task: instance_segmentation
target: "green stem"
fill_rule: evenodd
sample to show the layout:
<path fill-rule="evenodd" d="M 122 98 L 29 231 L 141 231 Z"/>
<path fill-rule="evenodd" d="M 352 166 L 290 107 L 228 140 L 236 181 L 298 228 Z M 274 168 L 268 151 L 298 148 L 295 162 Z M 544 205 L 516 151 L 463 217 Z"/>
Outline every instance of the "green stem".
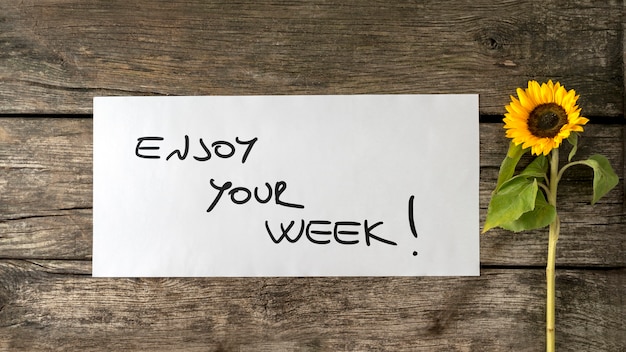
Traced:
<path fill-rule="evenodd" d="M 571 162 L 567 164 L 558 172 L 557 181 L 558 182 L 561 178 L 566 169 L 567 169 L 572 166 L 577 165 L 586 165 L 584 161 L 574 161 L 576 162 Z"/>
<path fill-rule="evenodd" d="M 546 285 L 547 289 L 546 302 L 546 352 L 555 352 L 555 273 L 556 251 L 556 246 L 560 230 L 560 220 L 559 222 L 558 211 L 556 217 L 549 227 L 549 234 L 548 253 L 546 271 Z M 548 195 L 548 202 L 556 208 L 557 194 L 557 190 L 559 179 L 559 168 L 558 170 L 559 158 L 558 149 L 553 149 L 550 164 L 550 180 L 549 185 L 550 191 Z"/>

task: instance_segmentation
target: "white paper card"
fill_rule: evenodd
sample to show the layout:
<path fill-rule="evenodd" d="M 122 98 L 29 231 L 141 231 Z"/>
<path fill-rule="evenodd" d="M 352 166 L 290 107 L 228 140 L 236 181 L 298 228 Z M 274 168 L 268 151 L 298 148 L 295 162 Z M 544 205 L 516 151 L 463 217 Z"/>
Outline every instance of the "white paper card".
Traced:
<path fill-rule="evenodd" d="M 99 97 L 94 99 L 94 153 L 93 276 L 103 277 L 294 276 L 452 276 L 479 275 L 479 143 L 477 95 L 352 95 L 348 96 L 214 96 L 192 97 Z"/>

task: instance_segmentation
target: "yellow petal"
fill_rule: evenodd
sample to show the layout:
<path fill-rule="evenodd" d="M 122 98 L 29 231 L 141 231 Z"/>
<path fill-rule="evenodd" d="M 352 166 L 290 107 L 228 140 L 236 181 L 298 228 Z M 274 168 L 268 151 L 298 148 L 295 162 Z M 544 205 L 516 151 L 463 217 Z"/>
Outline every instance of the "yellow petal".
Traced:
<path fill-rule="evenodd" d="M 561 106 L 567 111 L 568 110 L 574 106 L 578 97 L 575 95 L 575 91 L 573 90 L 569 90 L 571 91 L 568 91 L 564 98 L 563 98 Z"/>
<path fill-rule="evenodd" d="M 554 102 L 559 105 L 562 106 L 563 106 L 563 100 L 566 94 L 566 90 L 562 87 L 557 87 L 554 94 Z"/>
<path fill-rule="evenodd" d="M 524 119 L 525 120 L 527 119 L 530 112 L 530 110 L 526 108 L 518 101 L 516 102 L 511 102 L 510 106 L 511 108 L 520 119 Z"/>
<path fill-rule="evenodd" d="M 517 88 L 517 94 L 522 107 L 523 107 L 529 111 L 531 111 L 532 110 L 534 106 L 532 102 L 532 99 L 528 97 L 525 91 L 520 88 Z"/>
<path fill-rule="evenodd" d="M 552 88 L 548 85 L 544 83 L 541 87 L 541 98 L 540 103 L 542 104 L 549 103 L 554 101 L 554 96 Z"/>
<path fill-rule="evenodd" d="M 533 99 L 533 103 L 534 107 L 542 103 L 543 99 L 542 98 L 542 88 L 537 81 L 531 81 L 528 86 L 527 93 L 527 95 L 531 96 Z"/>

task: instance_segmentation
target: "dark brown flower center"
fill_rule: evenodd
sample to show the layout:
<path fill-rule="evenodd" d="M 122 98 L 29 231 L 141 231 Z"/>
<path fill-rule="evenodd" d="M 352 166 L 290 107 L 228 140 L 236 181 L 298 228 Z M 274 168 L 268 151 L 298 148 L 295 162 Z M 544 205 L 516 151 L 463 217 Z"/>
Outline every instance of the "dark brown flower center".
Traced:
<path fill-rule="evenodd" d="M 558 135 L 562 127 L 567 124 L 568 120 L 566 111 L 559 105 L 555 103 L 546 103 L 538 106 L 530 113 L 528 121 L 528 128 L 530 133 L 536 137 L 545 138 L 552 138 Z"/>

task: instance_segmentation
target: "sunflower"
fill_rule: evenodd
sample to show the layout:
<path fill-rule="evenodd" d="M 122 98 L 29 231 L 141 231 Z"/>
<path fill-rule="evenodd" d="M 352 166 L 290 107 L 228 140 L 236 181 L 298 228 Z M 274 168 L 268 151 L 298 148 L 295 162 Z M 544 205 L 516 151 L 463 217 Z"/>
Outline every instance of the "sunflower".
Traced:
<path fill-rule="evenodd" d="M 516 88 L 518 98 L 511 96 L 511 103 L 505 107 L 507 111 L 503 120 L 505 122 L 506 136 L 512 139 L 516 145 L 522 144 L 523 149 L 531 147 L 531 153 L 537 155 L 546 155 L 553 149 L 558 148 L 563 140 L 568 138 L 572 132 L 583 132 L 583 127 L 589 120 L 579 114 L 581 110 L 576 103 L 579 97 L 574 90 L 567 91 L 558 81 L 555 85 L 551 80 L 541 84 L 533 80 L 528 82 L 528 89 Z"/>

